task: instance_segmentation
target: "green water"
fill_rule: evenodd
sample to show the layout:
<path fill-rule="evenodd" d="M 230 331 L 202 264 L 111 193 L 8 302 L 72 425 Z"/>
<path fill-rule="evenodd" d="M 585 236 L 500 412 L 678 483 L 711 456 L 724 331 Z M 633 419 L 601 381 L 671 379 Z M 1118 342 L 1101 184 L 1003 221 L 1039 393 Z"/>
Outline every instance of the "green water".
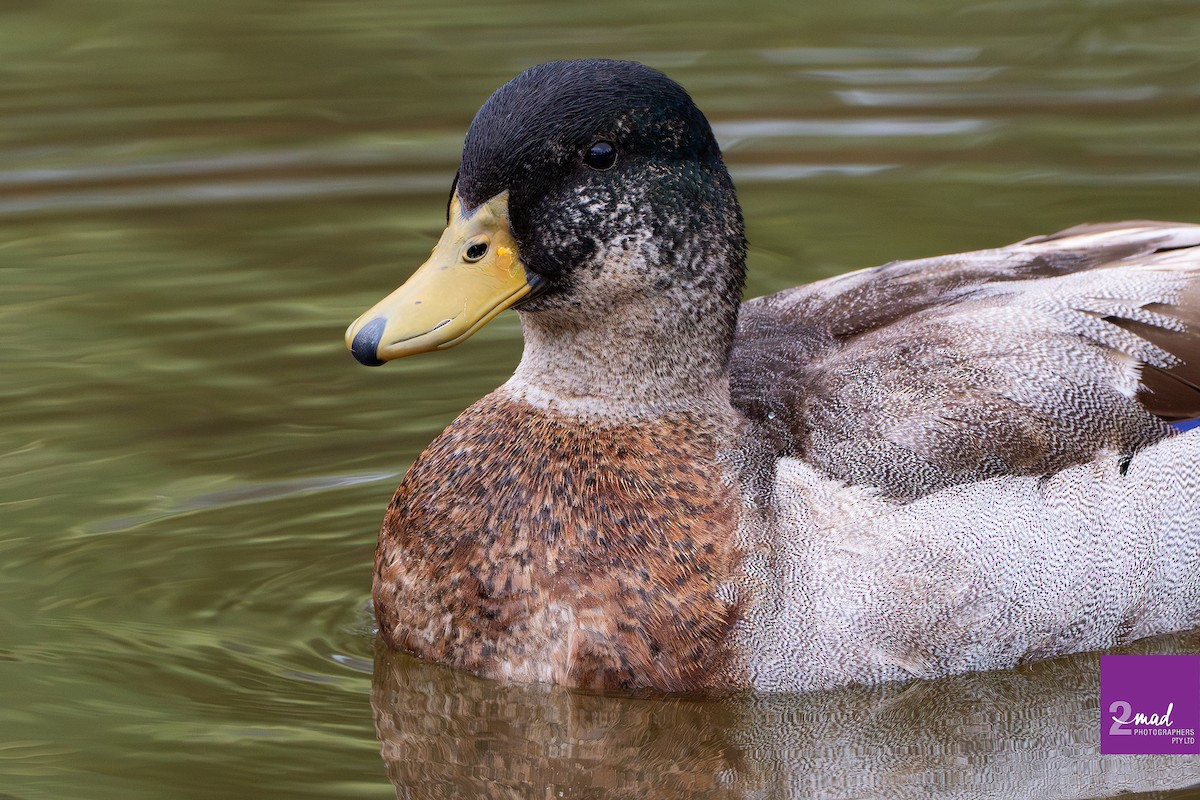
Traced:
<path fill-rule="evenodd" d="M 489 91 L 529 64 L 589 54 L 643 60 L 682 81 L 714 122 L 744 202 L 752 245 L 750 295 L 881 261 L 996 245 L 1084 221 L 1137 217 L 1200 220 L 1200 10 L 1194 2 L 748 2 L 496 3 L 18 0 L 0 5 L 0 619 L 0 798 L 450 797 L 946 797 L 1095 796 L 1200 783 L 1195 759 L 1098 756 L 1097 660 L 1089 655 L 1015 672 L 911 686 L 723 703 L 653 702 L 490 684 L 375 653 L 368 602 L 375 533 L 394 485 L 421 448 L 466 405 L 507 378 L 520 352 L 517 320 L 507 314 L 458 350 L 366 371 L 341 346 L 343 328 L 423 260 L 439 232 L 463 131 Z M 1200 652 L 1195 635 L 1157 641 L 1156 651 Z"/>

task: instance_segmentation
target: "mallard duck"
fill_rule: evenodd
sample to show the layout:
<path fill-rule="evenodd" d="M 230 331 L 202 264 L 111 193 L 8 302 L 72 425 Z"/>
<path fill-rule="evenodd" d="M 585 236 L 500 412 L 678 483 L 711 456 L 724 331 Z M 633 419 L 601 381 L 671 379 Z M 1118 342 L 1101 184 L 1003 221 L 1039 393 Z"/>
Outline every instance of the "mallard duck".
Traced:
<path fill-rule="evenodd" d="M 1086 225 L 996 249 L 882 265 L 741 303 L 746 250 L 740 206 L 709 124 L 682 87 L 639 63 L 583 59 L 534 66 L 493 93 L 470 125 L 449 203 L 449 224 L 430 258 L 405 284 L 350 325 L 345 341 L 357 360 L 368 365 L 457 345 L 507 307 L 520 313 L 525 351 L 511 379 L 461 414 L 412 464 L 386 513 L 376 555 L 373 599 L 383 642 L 425 659 L 492 678 L 583 687 L 678 691 L 805 690 L 999 668 L 1200 625 L 1200 432 L 1180 433 L 1169 423 L 1200 417 L 1200 226 L 1152 222 Z"/>

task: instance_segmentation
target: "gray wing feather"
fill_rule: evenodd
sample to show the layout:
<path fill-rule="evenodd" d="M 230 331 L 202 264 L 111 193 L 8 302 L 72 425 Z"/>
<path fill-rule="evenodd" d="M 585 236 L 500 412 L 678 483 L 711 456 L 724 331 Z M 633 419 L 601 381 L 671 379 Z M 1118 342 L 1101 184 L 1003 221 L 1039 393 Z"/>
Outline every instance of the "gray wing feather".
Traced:
<path fill-rule="evenodd" d="M 753 421 L 770 455 L 799 457 L 829 477 L 877 488 L 897 499 L 912 499 L 949 486 L 1004 475 L 1048 475 L 1107 451 L 1130 454 L 1172 434 L 1165 421 L 1200 416 L 1200 226 L 1135 222 L 1081 227 L 997 249 L 883 265 L 746 302 L 730 362 L 734 403 Z"/>

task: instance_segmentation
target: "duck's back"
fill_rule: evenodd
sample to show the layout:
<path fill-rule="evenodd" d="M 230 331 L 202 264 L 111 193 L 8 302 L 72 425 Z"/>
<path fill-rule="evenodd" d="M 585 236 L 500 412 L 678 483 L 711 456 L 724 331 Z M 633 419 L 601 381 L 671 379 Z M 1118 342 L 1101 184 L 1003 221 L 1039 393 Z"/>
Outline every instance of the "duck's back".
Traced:
<path fill-rule="evenodd" d="M 755 424 L 764 458 L 796 457 L 828 478 L 878 489 L 893 499 L 912 500 L 944 488 L 1004 475 L 1049 475 L 1109 451 L 1126 457 L 1175 433 L 1169 422 L 1200 416 L 1200 226 L 1151 222 L 1083 226 L 998 249 L 886 264 L 744 303 L 731 361 L 732 402 Z"/>

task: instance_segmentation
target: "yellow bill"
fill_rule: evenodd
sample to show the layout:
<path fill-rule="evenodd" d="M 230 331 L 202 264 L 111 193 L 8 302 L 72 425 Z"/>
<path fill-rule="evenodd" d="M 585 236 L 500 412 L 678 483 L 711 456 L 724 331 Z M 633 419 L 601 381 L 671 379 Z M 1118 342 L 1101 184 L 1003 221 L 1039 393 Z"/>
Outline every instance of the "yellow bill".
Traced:
<path fill-rule="evenodd" d="M 429 259 L 399 288 L 362 315 L 346 331 L 345 342 L 359 362 L 372 366 L 418 353 L 450 348 L 464 341 L 502 311 L 516 304 L 534 289 L 519 258 L 508 218 L 508 191 L 504 191 L 464 216 L 457 192 L 451 202 L 449 224 Z"/>

